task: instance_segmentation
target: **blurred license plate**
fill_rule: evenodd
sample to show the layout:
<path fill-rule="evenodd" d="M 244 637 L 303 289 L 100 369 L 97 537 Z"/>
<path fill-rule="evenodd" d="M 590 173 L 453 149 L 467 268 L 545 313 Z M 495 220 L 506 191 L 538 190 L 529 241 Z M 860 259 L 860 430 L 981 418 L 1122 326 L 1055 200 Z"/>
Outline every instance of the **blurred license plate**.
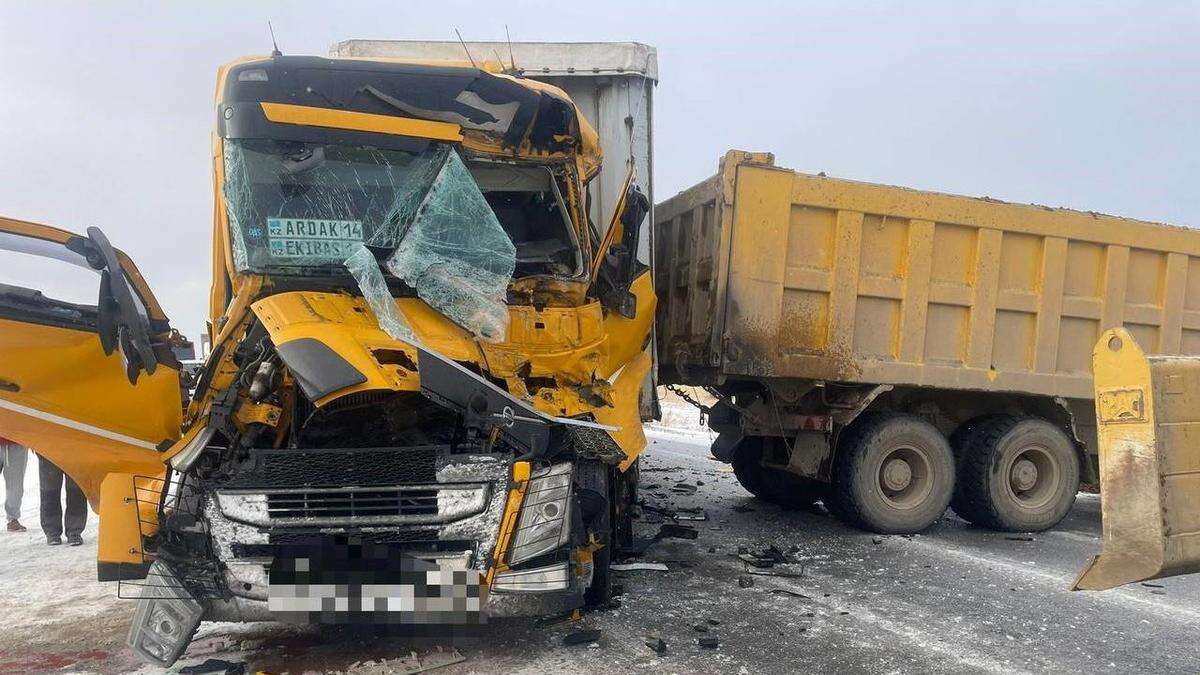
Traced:
<path fill-rule="evenodd" d="M 462 558 L 435 562 L 399 553 L 387 546 L 366 544 L 344 544 L 313 549 L 273 560 L 269 577 L 268 608 L 282 620 L 319 623 L 469 624 L 482 623 L 482 609 L 486 600 L 486 587 L 479 572 L 466 567 Z"/>

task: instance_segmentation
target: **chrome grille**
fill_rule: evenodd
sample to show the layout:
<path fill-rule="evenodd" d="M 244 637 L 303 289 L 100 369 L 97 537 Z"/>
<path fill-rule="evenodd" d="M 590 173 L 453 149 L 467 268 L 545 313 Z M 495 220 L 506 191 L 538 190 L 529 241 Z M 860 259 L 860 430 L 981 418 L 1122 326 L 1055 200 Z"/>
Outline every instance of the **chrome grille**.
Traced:
<path fill-rule="evenodd" d="M 217 492 L 217 500 L 223 515 L 232 520 L 256 526 L 355 526 L 380 525 L 444 524 L 479 514 L 486 508 L 491 491 L 488 484 L 415 485 L 326 488 L 293 488 L 262 490 L 223 490 Z"/>
<path fill-rule="evenodd" d="M 355 490 L 310 490 L 267 494 L 267 507 L 268 517 L 273 520 L 303 518 L 354 518 L 360 516 L 393 516 L 436 515 L 438 511 L 438 489 L 363 488 Z"/>

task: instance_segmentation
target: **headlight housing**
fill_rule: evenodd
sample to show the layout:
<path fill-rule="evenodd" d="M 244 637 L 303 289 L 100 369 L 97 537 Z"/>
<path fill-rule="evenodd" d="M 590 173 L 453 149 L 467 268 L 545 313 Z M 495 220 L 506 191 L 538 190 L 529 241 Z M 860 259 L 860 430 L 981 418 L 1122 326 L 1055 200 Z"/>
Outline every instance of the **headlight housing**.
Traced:
<path fill-rule="evenodd" d="M 566 544 L 570 534 L 570 522 L 569 513 L 573 472 L 571 463 L 560 463 L 534 471 L 528 483 L 509 554 L 509 564 L 516 564 L 550 552 Z"/>

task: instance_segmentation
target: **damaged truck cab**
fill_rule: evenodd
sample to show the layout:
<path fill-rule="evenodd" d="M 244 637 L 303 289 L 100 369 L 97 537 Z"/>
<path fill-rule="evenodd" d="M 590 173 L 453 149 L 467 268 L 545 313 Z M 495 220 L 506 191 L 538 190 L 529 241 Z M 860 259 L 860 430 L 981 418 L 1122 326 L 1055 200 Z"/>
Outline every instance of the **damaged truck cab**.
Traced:
<path fill-rule="evenodd" d="M 141 587 L 130 642 L 140 656 L 165 666 L 179 657 L 201 620 L 290 619 L 435 625 L 473 623 L 488 615 L 551 613 L 607 600 L 611 551 L 630 536 L 629 515 L 643 438 L 638 399 L 651 364 L 649 342 L 655 303 L 649 271 L 636 261 L 637 236 L 649 204 L 629 178 L 611 223 L 590 223 L 583 195 L 601 165 L 597 136 L 570 99 L 553 86 L 504 74 L 497 67 L 279 56 L 241 60 L 219 69 L 213 150 L 216 197 L 209 327 L 212 349 L 180 420 L 178 367 L 157 358 L 172 340 L 166 321 L 137 272 L 95 231 L 85 238 L 42 227 L 102 275 L 99 318 L 64 331 L 120 384 L 124 402 L 110 395 L 103 416 L 56 391 L 0 387 L 0 420 L 6 435 L 46 453 L 79 481 L 101 514 L 100 577 Z M 105 441 L 94 450 L 57 454 L 52 438 L 89 433 Z M 45 324 L 13 311 L 2 319 L 46 331 Z"/>

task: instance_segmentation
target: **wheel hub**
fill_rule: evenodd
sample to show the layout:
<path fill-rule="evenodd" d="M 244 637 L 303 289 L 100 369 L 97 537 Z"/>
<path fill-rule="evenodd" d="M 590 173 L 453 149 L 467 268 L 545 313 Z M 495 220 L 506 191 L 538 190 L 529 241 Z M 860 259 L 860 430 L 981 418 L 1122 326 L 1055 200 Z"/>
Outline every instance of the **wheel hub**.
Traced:
<path fill-rule="evenodd" d="M 1010 472 L 1010 481 L 1013 489 L 1019 492 L 1028 491 L 1036 485 L 1038 480 L 1038 469 L 1035 463 L 1026 458 L 1022 458 L 1014 463 Z"/>
<path fill-rule="evenodd" d="M 885 488 L 890 491 L 897 492 L 905 489 L 912 483 L 912 469 L 908 462 L 902 458 L 894 458 L 887 461 L 882 472 L 882 481 Z"/>

